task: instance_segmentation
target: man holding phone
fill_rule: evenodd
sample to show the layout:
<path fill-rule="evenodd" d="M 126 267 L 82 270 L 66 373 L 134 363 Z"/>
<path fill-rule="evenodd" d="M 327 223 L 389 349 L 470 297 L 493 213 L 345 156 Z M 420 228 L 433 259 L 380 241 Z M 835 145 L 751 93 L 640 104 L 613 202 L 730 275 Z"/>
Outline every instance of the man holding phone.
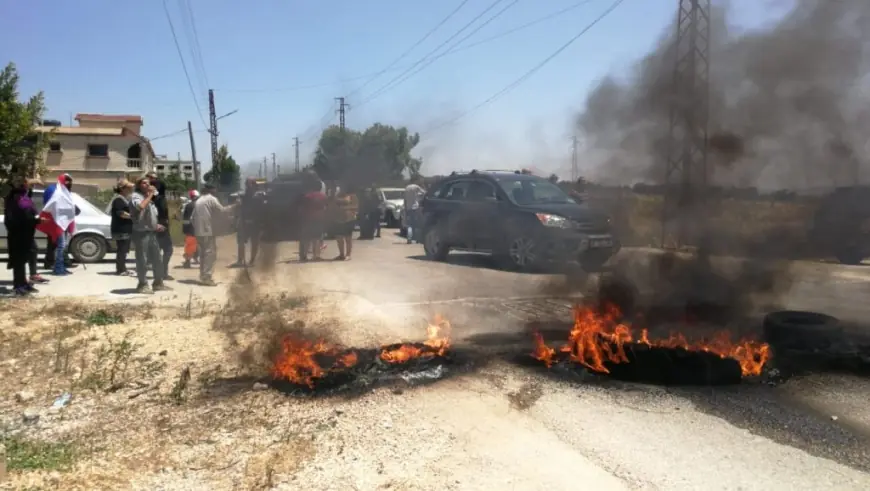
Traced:
<path fill-rule="evenodd" d="M 137 181 L 136 190 L 132 195 L 130 209 L 133 222 L 132 231 L 132 242 L 135 249 L 136 271 L 138 279 L 136 293 L 149 293 L 159 291 L 172 290 L 164 284 L 164 275 L 165 271 L 158 241 L 157 234 L 165 230 L 165 226 L 158 224 L 158 211 L 153 201 L 156 194 L 156 189 L 151 183 L 149 177 L 142 177 Z M 149 263 L 152 267 L 154 280 L 150 289 L 147 281 L 147 270 Z"/>

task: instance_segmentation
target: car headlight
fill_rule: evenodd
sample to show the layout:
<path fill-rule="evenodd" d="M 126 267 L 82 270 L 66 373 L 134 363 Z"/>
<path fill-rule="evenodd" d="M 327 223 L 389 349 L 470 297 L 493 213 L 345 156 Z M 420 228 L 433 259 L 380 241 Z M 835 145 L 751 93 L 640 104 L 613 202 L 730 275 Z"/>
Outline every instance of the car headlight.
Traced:
<path fill-rule="evenodd" d="M 566 228 L 570 222 L 566 218 L 556 215 L 541 213 L 537 213 L 536 216 L 543 225 L 547 227 L 562 228 Z"/>

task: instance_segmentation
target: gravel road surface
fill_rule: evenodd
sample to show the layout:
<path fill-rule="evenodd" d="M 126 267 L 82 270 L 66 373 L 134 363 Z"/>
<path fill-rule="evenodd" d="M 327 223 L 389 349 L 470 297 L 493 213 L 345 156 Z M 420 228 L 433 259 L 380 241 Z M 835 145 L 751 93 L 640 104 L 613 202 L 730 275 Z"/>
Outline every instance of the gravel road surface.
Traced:
<path fill-rule="evenodd" d="M 321 455 L 298 475 L 316 480 L 316 474 L 339 472 L 361 489 L 373 489 L 390 479 L 396 489 L 627 489 L 870 490 L 870 380 L 848 375 L 818 374 L 795 379 L 779 386 L 753 384 L 724 388 L 664 388 L 609 381 L 577 382 L 503 360 L 496 360 L 469 374 L 398 394 L 378 390 L 355 403 L 374 406 L 390 401 L 377 422 L 352 419 L 339 425 L 338 430 L 370 432 L 370 440 L 345 446 L 340 453 Z M 445 264 L 423 260 L 421 245 L 408 245 L 387 230 L 383 238 L 357 243 L 352 261 L 299 264 L 290 246 L 279 249 L 275 289 L 347 296 L 346 313 L 375 313 L 391 320 L 382 340 L 418 338 L 421 320 L 441 313 L 452 321 L 458 342 L 478 347 L 517 345 L 518 352 L 528 348 L 520 336 L 529 320 L 570 316 L 570 300 L 554 299 L 546 290 L 558 277 L 507 272 L 496 269 L 486 257 L 455 255 Z M 870 291 L 870 269 L 817 263 L 794 263 L 797 279 L 784 302 L 790 308 L 820 310 L 857 322 L 870 311 L 865 295 Z M 79 268 L 71 277 L 53 279 L 42 295 L 98 297 L 116 301 L 184 304 L 192 298 L 209 302 L 225 302 L 228 289 L 194 286 L 195 270 L 175 270 L 174 292 L 148 297 L 130 294 L 136 279 L 112 277 L 110 263 Z M 225 284 L 240 272 L 222 269 L 217 278 Z M 374 471 L 367 464 L 377 457 L 386 463 Z M 221 251 L 235 251 L 228 239 Z M 335 255 L 332 244 L 325 257 Z"/>

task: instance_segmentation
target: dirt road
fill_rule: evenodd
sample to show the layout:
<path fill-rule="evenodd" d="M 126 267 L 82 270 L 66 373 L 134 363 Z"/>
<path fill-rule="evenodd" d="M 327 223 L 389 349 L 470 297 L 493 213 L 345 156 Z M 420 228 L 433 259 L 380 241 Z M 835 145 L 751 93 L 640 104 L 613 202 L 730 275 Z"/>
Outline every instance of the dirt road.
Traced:
<path fill-rule="evenodd" d="M 352 262 L 297 264 L 290 248 L 282 248 L 273 273 L 253 272 L 257 286 L 207 289 L 189 284 L 196 272 L 178 270 L 175 292 L 150 298 L 128 294 L 135 281 L 101 274 L 112 267 L 99 264 L 48 285 L 44 293 L 74 299 L 12 303 L 2 329 L 0 356 L 0 435 L 17 456 L 7 486 L 61 489 L 420 489 L 542 489 L 866 489 L 870 484 L 870 414 L 865 408 L 870 386 L 866 380 L 841 376 L 808 377 L 776 387 L 757 385 L 715 389 L 668 389 L 614 382 L 576 383 L 499 358 L 430 385 L 385 387 L 341 397 L 300 399 L 254 383 L 252 358 L 262 343 L 255 333 L 269 331 L 274 311 L 353 347 L 423 339 L 427 318 L 440 313 L 452 321 L 456 345 L 485 350 L 512 346 L 525 351 L 524 323 L 534 319 L 570 316 L 570 301 L 549 299 L 543 289 L 553 278 L 509 273 L 490 268 L 484 259 L 461 255 L 445 265 L 420 260 L 420 246 L 408 246 L 393 236 L 358 244 Z M 861 268 L 800 265 L 802 278 L 789 299 L 791 306 L 826 307 L 858 317 L 865 307 L 855 307 L 870 281 Z M 62 410 L 49 407 L 66 390 L 73 398 Z M 240 271 L 223 270 L 217 277 L 229 284 Z M 36 449 L 33 441 L 51 442 Z"/>

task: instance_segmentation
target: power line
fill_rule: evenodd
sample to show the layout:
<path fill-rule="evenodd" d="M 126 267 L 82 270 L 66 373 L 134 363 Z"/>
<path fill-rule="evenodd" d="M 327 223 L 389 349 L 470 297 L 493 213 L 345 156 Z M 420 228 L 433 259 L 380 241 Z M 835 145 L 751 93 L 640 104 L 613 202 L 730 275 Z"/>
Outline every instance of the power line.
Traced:
<path fill-rule="evenodd" d="M 163 0 L 163 7 L 169 25 L 173 40 L 179 56 L 187 83 L 189 88 L 199 117 L 204 127 L 209 127 L 204 118 L 197 99 L 183 55 L 169 11 L 166 0 Z"/>
<path fill-rule="evenodd" d="M 187 13 L 188 24 L 192 33 L 192 37 L 191 50 L 193 54 L 194 63 L 196 68 L 201 72 L 205 85 L 206 90 L 210 84 L 208 78 L 206 68 L 205 68 L 201 45 L 199 40 L 198 31 L 195 20 L 195 17 L 190 0 L 179 0 L 180 6 L 180 10 Z"/>
<path fill-rule="evenodd" d="M 428 53 L 418 60 L 407 69 L 373 92 L 377 94 L 393 83 L 418 66 L 423 63 L 435 53 L 454 39 L 461 34 L 478 20 L 504 0 L 495 0 L 492 4 L 466 24 L 451 36 Z M 369 101 L 372 97 L 368 97 L 361 102 L 356 104 L 357 107 Z"/>
<path fill-rule="evenodd" d="M 395 78 L 389 83 L 379 89 L 362 101 L 357 106 L 370 102 L 381 95 L 398 86 L 424 69 L 446 54 L 450 49 L 454 48 L 478 32 L 487 25 L 503 14 L 506 11 L 515 5 L 520 0 L 513 0 L 474 29 L 451 46 L 445 52 L 430 58 L 423 60 L 423 64 L 418 66 L 416 69 L 412 68 Z M 447 40 L 448 43 L 452 38 Z"/>
<path fill-rule="evenodd" d="M 437 55 L 436 60 L 445 56 L 470 49 L 502 38 L 524 30 L 552 19 L 588 4 L 595 0 L 581 0 L 569 6 L 536 19 L 469 44 L 456 47 Z M 292 86 L 267 88 L 237 89 L 215 89 L 216 92 L 241 93 L 256 93 L 289 92 L 328 87 L 333 87 L 340 82 L 322 82 L 316 83 Z M 341 82 L 350 82 L 375 77 L 387 72 L 395 72 L 412 68 L 414 64 L 393 67 L 384 71 L 375 72 L 346 78 Z"/>
<path fill-rule="evenodd" d="M 586 26 L 577 34 L 538 64 L 521 76 L 487 99 L 449 120 L 434 126 L 426 130 L 426 132 L 432 132 L 452 124 L 473 112 L 493 102 L 518 86 L 556 57 L 589 31 L 593 27 L 606 17 L 626 0 L 616 0 L 611 6 Z"/>
<path fill-rule="evenodd" d="M 469 0 L 462 0 L 457 7 L 456 7 L 445 17 L 410 47 L 379 72 L 377 72 L 356 89 L 350 92 L 346 97 L 349 97 L 357 93 L 363 89 L 374 80 L 385 73 L 392 68 L 409 54 L 416 48 L 424 42 L 430 37 L 440 28 L 463 8 L 467 4 Z"/>

